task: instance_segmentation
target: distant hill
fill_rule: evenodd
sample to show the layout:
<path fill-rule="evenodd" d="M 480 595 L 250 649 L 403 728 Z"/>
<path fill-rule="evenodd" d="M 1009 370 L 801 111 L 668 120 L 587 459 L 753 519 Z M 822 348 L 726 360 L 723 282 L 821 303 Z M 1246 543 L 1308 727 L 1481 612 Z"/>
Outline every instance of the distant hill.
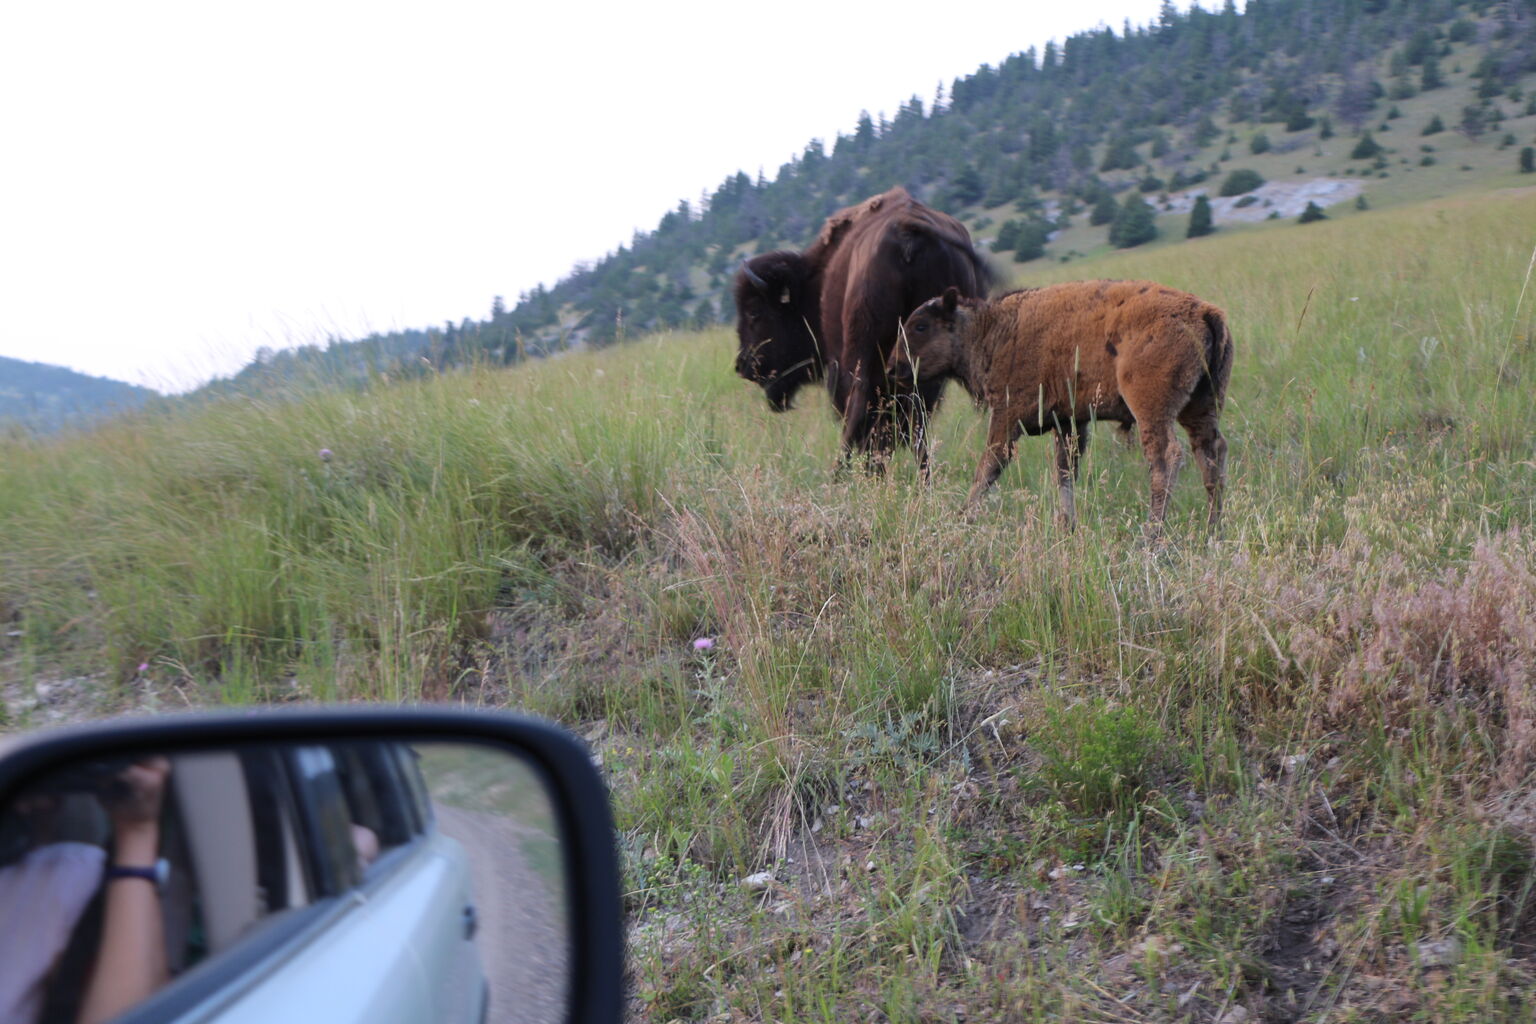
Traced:
<path fill-rule="evenodd" d="M 1283 197 L 1315 193 L 1331 215 L 1458 192 L 1536 183 L 1529 169 L 1536 140 L 1536 0 L 1248 0 L 1242 13 L 1229 0 L 1217 11 L 1164 5 L 1153 25 L 1096 28 L 963 75 L 927 103 L 915 95 L 889 118 L 863 112 L 850 135 L 812 142 L 772 178 L 737 173 L 696 204 L 683 200 L 650 232 L 509 305 L 496 296 L 488 318 L 278 353 L 227 383 L 242 390 L 413 373 L 473 361 L 510 363 L 563 348 L 603 345 L 659 329 L 728 322 L 734 315 L 729 285 L 741 257 L 779 247 L 803 248 L 827 213 L 897 184 L 965 221 L 999 266 L 1000 282 L 1029 272 L 1004 267 L 1040 258 L 1065 263 L 1119 246 L 1184 240 L 1195 196 L 1208 192 L 1216 229 L 1258 220 L 1295 218 Z M 1252 172 L 1247 187 L 1229 191 L 1233 171 Z M 1256 192 L 1253 177 L 1272 188 Z"/>
<path fill-rule="evenodd" d="M 47 434 L 67 426 L 85 425 L 116 413 L 139 407 L 159 394 L 153 390 L 114 380 L 83 374 L 61 367 L 0 357 L 0 426 L 19 424 L 29 430 Z"/>

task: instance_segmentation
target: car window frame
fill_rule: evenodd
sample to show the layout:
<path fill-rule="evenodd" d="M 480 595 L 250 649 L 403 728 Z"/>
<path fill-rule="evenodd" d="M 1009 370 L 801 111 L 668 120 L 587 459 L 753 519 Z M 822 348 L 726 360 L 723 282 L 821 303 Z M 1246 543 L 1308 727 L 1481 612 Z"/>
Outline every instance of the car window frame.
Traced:
<path fill-rule="evenodd" d="M 289 790 L 297 812 L 297 826 L 307 840 L 301 847 L 301 855 L 309 861 L 316 883 L 316 892 L 322 896 L 340 896 L 361 881 L 350 825 L 346 795 L 330 745 L 296 743 L 279 754 L 288 769 Z"/>

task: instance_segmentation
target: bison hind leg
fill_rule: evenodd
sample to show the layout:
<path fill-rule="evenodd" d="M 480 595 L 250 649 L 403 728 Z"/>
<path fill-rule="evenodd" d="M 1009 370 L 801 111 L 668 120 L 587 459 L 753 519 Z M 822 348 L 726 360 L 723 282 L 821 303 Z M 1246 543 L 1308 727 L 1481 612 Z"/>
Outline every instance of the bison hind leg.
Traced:
<path fill-rule="evenodd" d="M 1147 538 L 1155 540 L 1160 536 L 1168 502 L 1183 458 L 1183 450 L 1167 419 L 1141 423 L 1140 434 L 1143 450 L 1149 465 L 1151 490 L 1147 528 Z"/>
<path fill-rule="evenodd" d="M 1217 416 L 1214 409 L 1187 409 L 1180 417 L 1181 424 L 1189 435 L 1194 456 L 1208 496 L 1208 528 L 1215 529 L 1219 524 L 1223 501 L 1227 444 L 1217 425 Z"/>

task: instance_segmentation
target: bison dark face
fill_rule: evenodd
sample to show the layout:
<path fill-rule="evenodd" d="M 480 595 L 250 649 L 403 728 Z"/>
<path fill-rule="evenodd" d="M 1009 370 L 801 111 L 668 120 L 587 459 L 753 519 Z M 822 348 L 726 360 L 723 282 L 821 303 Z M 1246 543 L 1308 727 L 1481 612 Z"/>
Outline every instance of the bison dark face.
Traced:
<path fill-rule="evenodd" d="M 969 317 L 957 290 L 950 286 L 941 297 L 929 300 L 917 308 L 903 323 L 896 343 L 887 362 L 886 371 L 892 386 L 898 390 L 909 390 L 921 383 L 940 381 L 953 374 L 957 339 Z"/>
<path fill-rule="evenodd" d="M 737 375 L 760 385 L 775 412 L 790 409 L 796 393 L 804 385 L 823 378 L 824 360 L 817 344 L 814 328 L 819 318 L 819 303 L 810 286 L 810 267 L 799 253 L 781 251 L 762 255 L 744 263 L 736 278 L 734 293 L 738 313 L 737 328 L 740 347 L 736 361 Z"/>

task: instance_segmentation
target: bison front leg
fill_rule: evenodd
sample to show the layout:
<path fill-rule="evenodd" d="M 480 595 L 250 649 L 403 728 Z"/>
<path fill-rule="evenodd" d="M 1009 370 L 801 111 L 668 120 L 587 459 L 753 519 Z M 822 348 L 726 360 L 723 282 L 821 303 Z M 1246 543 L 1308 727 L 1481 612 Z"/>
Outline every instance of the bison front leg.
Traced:
<path fill-rule="evenodd" d="M 868 428 L 869 397 L 856 374 L 836 369 L 835 365 L 829 369 L 829 385 L 834 407 L 842 419 L 841 450 L 835 473 L 835 478 L 841 478 L 846 474 L 853 462 L 856 453 L 863 449 Z"/>
<path fill-rule="evenodd" d="M 1068 530 L 1075 529 L 1076 518 L 1075 511 L 1074 483 L 1080 469 L 1081 459 L 1089 441 L 1085 426 L 1074 424 L 1063 424 L 1054 431 L 1057 476 L 1061 505 L 1059 514 L 1062 525 Z"/>
<path fill-rule="evenodd" d="M 893 419 L 893 411 L 888 400 L 882 399 L 876 401 L 869 417 L 870 422 L 865 436 L 864 445 L 870 472 L 880 476 L 884 473 L 895 446 L 895 433 Z"/>
<path fill-rule="evenodd" d="M 889 411 L 877 403 L 871 384 L 857 372 L 847 378 L 841 389 L 846 396 L 841 408 L 844 421 L 841 441 L 843 450 L 842 458 L 844 467 L 858 454 L 865 455 L 869 469 L 877 473 L 883 471 L 885 458 L 891 448 Z"/>
<path fill-rule="evenodd" d="M 913 449 L 920 482 L 926 485 L 930 482 L 929 448 L 927 432 L 930 410 L 924 403 L 922 396 L 915 393 L 893 395 L 889 400 L 894 418 L 895 440 L 896 445 L 907 444 Z"/>
<path fill-rule="evenodd" d="M 1013 457 L 1015 446 L 1021 430 L 1018 417 L 993 410 L 989 428 L 987 444 L 975 473 L 973 483 L 964 508 L 968 511 L 976 509 L 982 496 L 992 485 Z"/>

